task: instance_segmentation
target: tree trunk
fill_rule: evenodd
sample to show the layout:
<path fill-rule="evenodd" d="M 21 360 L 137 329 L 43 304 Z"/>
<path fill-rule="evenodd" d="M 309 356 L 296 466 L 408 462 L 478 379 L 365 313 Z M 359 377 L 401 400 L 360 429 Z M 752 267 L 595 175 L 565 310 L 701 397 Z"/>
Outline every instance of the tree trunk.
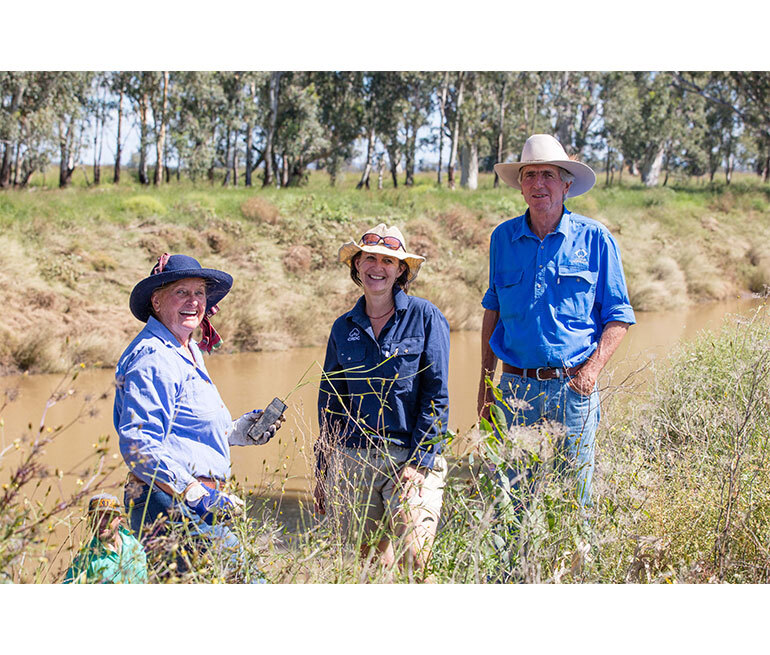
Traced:
<path fill-rule="evenodd" d="M 439 155 L 437 173 L 437 183 L 439 187 L 442 185 L 443 147 L 444 133 L 444 125 L 446 118 L 445 112 L 448 89 L 448 79 L 449 73 L 448 71 L 444 73 L 444 77 L 439 105 L 440 116 L 439 139 Z"/>
<path fill-rule="evenodd" d="M 413 125 L 408 132 L 405 147 L 405 186 L 414 186 L 414 177 L 416 153 L 416 131 Z"/>
<path fill-rule="evenodd" d="M 460 124 L 460 113 L 462 104 L 465 78 L 464 79 L 465 72 L 460 72 L 458 76 L 459 83 L 455 117 L 452 130 L 452 143 L 447 176 L 448 186 L 451 190 L 455 189 L 454 171 L 456 163 L 459 144 Z"/>
<path fill-rule="evenodd" d="M 60 122 L 59 126 L 60 132 L 60 164 L 59 187 L 63 188 L 69 185 L 73 173 L 75 168 L 73 148 L 74 138 L 73 134 L 74 130 L 74 118 L 71 117 L 68 125 L 65 125 Z"/>
<path fill-rule="evenodd" d="M 469 143 L 465 143 L 462 148 L 461 169 L 461 187 L 476 190 L 478 186 L 478 145 L 474 140 Z"/>
<path fill-rule="evenodd" d="M 287 188 L 289 181 L 289 164 L 287 155 L 284 153 L 282 157 L 281 168 L 281 188 Z"/>
<path fill-rule="evenodd" d="M 378 159 L 378 187 L 377 185 L 378 190 L 383 190 L 383 184 L 384 162 L 384 157 L 380 156 Z"/>
<path fill-rule="evenodd" d="M 499 116 L 497 142 L 497 152 L 496 154 L 497 162 L 503 162 L 504 140 L 504 121 L 506 105 L 505 100 L 507 89 L 507 79 L 504 79 L 500 93 Z M 493 187 L 498 189 L 499 185 L 499 177 L 495 171 Z"/>
<path fill-rule="evenodd" d="M 281 72 L 272 72 L 269 84 L 269 104 L 270 108 L 269 121 L 266 137 L 264 156 L 265 166 L 265 173 L 263 181 L 263 187 L 265 187 L 273 185 L 274 169 L 273 170 L 274 154 L 274 142 L 278 110 Z"/>
<path fill-rule="evenodd" d="M 398 145 L 394 137 L 386 148 L 387 150 L 389 162 L 389 166 L 394 188 L 398 188 L 398 166 L 400 162 L 400 157 Z"/>
<path fill-rule="evenodd" d="M 224 159 L 225 169 L 225 176 L 223 181 L 222 186 L 226 186 L 228 185 L 231 173 L 230 159 L 231 145 L 231 132 L 228 127 L 226 134 L 226 150 Z"/>
<path fill-rule="evenodd" d="M 118 184 L 120 180 L 121 168 L 122 145 L 121 140 L 122 118 L 122 109 L 124 94 L 123 88 L 121 88 L 119 94 L 117 125 L 117 132 L 116 155 L 114 169 L 114 176 L 113 183 Z"/>
<path fill-rule="evenodd" d="M 641 181 L 647 187 L 657 186 L 663 166 L 665 149 L 663 144 L 651 144 L 645 153 L 640 170 Z"/>
<path fill-rule="evenodd" d="M 11 160 L 13 149 L 13 145 L 10 141 L 6 141 L 4 145 L 4 150 L 2 164 L 0 167 L 0 188 L 6 188 L 10 186 L 11 182 Z M 7 111 L 7 116 L 14 116 L 21 104 L 26 89 L 24 81 L 20 81 L 14 90 L 12 99 Z"/>
<path fill-rule="evenodd" d="M 238 139 L 238 134 L 236 131 L 234 140 L 235 142 L 233 146 L 232 163 L 233 186 L 237 187 L 238 183 L 238 149 L 237 145 Z"/>
<path fill-rule="evenodd" d="M 168 94 L 169 72 L 165 70 L 162 74 L 163 78 L 162 96 L 160 118 L 160 126 L 157 132 L 156 147 L 156 165 L 153 182 L 156 187 L 162 183 L 162 168 L 164 160 L 164 154 L 166 134 L 166 118 L 168 102 Z M 156 115 L 155 119 L 157 123 L 158 118 Z"/>
<path fill-rule="evenodd" d="M 149 185 L 149 179 L 147 169 L 147 160 L 148 128 L 149 98 L 146 92 L 141 97 L 139 109 L 140 127 L 140 154 L 138 175 L 139 183 L 145 185 Z"/>
<path fill-rule="evenodd" d="M 246 127 L 246 151 L 245 174 L 245 187 L 252 187 L 252 175 L 253 153 L 252 149 L 253 143 L 253 125 L 249 122 Z"/>
<path fill-rule="evenodd" d="M 375 139 L 375 130 L 373 122 L 369 131 L 369 135 L 367 145 L 367 159 L 362 176 L 355 189 L 360 189 L 364 186 L 367 190 L 370 188 L 369 181 L 373 162 Z"/>

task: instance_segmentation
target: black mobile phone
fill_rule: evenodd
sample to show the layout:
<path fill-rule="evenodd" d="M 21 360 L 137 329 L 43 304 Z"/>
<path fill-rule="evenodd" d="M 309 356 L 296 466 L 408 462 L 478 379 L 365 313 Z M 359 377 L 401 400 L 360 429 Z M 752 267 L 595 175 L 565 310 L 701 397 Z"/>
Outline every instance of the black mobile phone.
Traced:
<path fill-rule="evenodd" d="M 248 433 L 251 438 L 256 440 L 274 423 L 282 416 L 288 406 L 276 396 L 265 409 L 257 421 L 253 423 Z"/>

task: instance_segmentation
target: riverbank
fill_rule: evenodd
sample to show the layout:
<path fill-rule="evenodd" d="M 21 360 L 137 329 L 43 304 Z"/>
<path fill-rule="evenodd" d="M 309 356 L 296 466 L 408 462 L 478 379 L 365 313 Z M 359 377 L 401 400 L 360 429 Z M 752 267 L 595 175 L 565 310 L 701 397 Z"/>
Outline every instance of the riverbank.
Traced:
<path fill-rule="evenodd" d="M 146 276 L 161 252 L 185 252 L 208 266 L 228 270 L 236 282 L 214 322 L 224 339 L 225 353 L 324 345 L 333 318 L 351 306 L 359 294 L 335 256 L 340 245 L 380 220 L 402 227 L 410 249 L 429 258 L 410 291 L 433 301 L 446 315 L 453 330 L 478 329 L 481 316 L 480 300 L 487 285 L 487 250 L 489 235 L 497 224 L 524 211 L 523 198 L 512 188 L 492 188 L 492 177 L 483 175 L 478 191 L 436 189 L 432 176 L 420 176 L 413 188 L 355 191 L 352 178 L 336 189 L 328 188 L 326 175 L 318 175 L 306 188 L 275 190 L 172 185 L 157 189 L 132 186 L 4 192 L 0 195 L 0 246 L 4 254 L 0 277 L 6 306 L 0 325 L 0 372 L 62 372 L 76 363 L 110 367 L 141 326 L 128 311 L 128 297 L 136 281 Z M 619 241 L 633 306 L 638 310 L 668 309 L 759 292 L 770 283 L 770 256 L 763 245 L 769 240 L 770 188 L 750 180 L 727 187 L 689 186 L 649 189 L 638 186 L 599 187 L 567 203 L 568 208 L 606 223 Z"/>

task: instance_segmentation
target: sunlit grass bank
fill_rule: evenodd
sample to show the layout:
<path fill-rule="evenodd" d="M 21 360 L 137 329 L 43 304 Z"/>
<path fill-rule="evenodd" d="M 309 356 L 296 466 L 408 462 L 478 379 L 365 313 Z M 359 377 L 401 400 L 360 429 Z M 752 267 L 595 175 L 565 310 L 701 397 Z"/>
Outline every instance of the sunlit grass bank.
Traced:
<path fill-rule="evenodd" d="M 81 361 L 91 365 L 111 365 L 140 326 L 127 310 L 130 290 L 163 252 L 185 252 L 207 265 L 232 272 L 236 283 L 215 321 L 229 352 L 323 344 L 334 317 L 351 306 L 358 293 L 335 258 L 339 245 L 379 220 L 401 226 L 411 249 L 429 258 L 411 291 L 438 304 L 454 329 L 477 329 L 480 324 L 480 301 L 487 284 L 487 251 L 489 235 L 496 225 L 526 209 L 522 197 L 512 188 L 493 189 L 491 176 L 483 174 L 478 191 L 437 189 L 432 174 L 420 174 L 414 187 L 394 189 L 387 179 L 382 190 L 356 191 L 357 176 L 348 172 L 336 188 L 329 188 L 326 174 L 312 174 L 307 187 L 281 190 L 178 183 L 156 188 L 128 184 L 60 190 L 33 186 L 31 190 L 0 192 L 0 247 L 3 253 L 0 281 L 4 290 L 5 311 L 0 322 L 0 371 L 57 372 Z M 624 177 L 624 185 L 605 188 L 601 183 L 587 195 L 569 201 L 567 207 L 608 224 L 620 244 L 632 301 L 637 310 L 664 309 L 762 291 L 770 281 L 769 226 L 770 188 L 750 178 L 727 187 L 695 184 L 646 189 Z"/>

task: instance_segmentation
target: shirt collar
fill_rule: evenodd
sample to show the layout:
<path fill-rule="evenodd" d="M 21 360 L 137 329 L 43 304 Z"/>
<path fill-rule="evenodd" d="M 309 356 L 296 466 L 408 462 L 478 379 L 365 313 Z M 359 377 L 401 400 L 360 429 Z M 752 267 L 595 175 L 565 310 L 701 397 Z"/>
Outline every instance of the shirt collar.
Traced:
<path fill-rule="evenodd" d="M 348 317 L 355 322 L 365 326 L 370 322 L 366 314 L 365 296 L 363 294 L 358 300 L 354 306 L 348 313 Z M 398 313 L 405 311 L 408 307 L 408 298 L 405 292 L 399 287 L 394 287 L 393 296 L 395 309 Z"/>
<path fill-rule="evenodd" d="M 168 347 L 177 352 L 189 362 L 189 358 L 185 350 L 176 338 L 164 324 L 151 315 L 148 319 L 145 330 L 165 343 Z M 202 360 L 201 354 L 196 342 L 191 338 L 188 344 L 189 348 L 193 355 L 196 365 Z"/>
<path fill-rule="evenodd" d="M 523 237 L 530 237 L 540 240 L 531 229 L 529 221 L 530 213 L 527 208 L 522 220 L 512 234 L 511 240 L 515 241 Z M 562 217 L 555 231 L 555 232 L 563 234 L 565 238 L 569 236 L 569 228 L 570 222 L 569 215 L 572 213 L 562 205 L 563 210 Z"/>

